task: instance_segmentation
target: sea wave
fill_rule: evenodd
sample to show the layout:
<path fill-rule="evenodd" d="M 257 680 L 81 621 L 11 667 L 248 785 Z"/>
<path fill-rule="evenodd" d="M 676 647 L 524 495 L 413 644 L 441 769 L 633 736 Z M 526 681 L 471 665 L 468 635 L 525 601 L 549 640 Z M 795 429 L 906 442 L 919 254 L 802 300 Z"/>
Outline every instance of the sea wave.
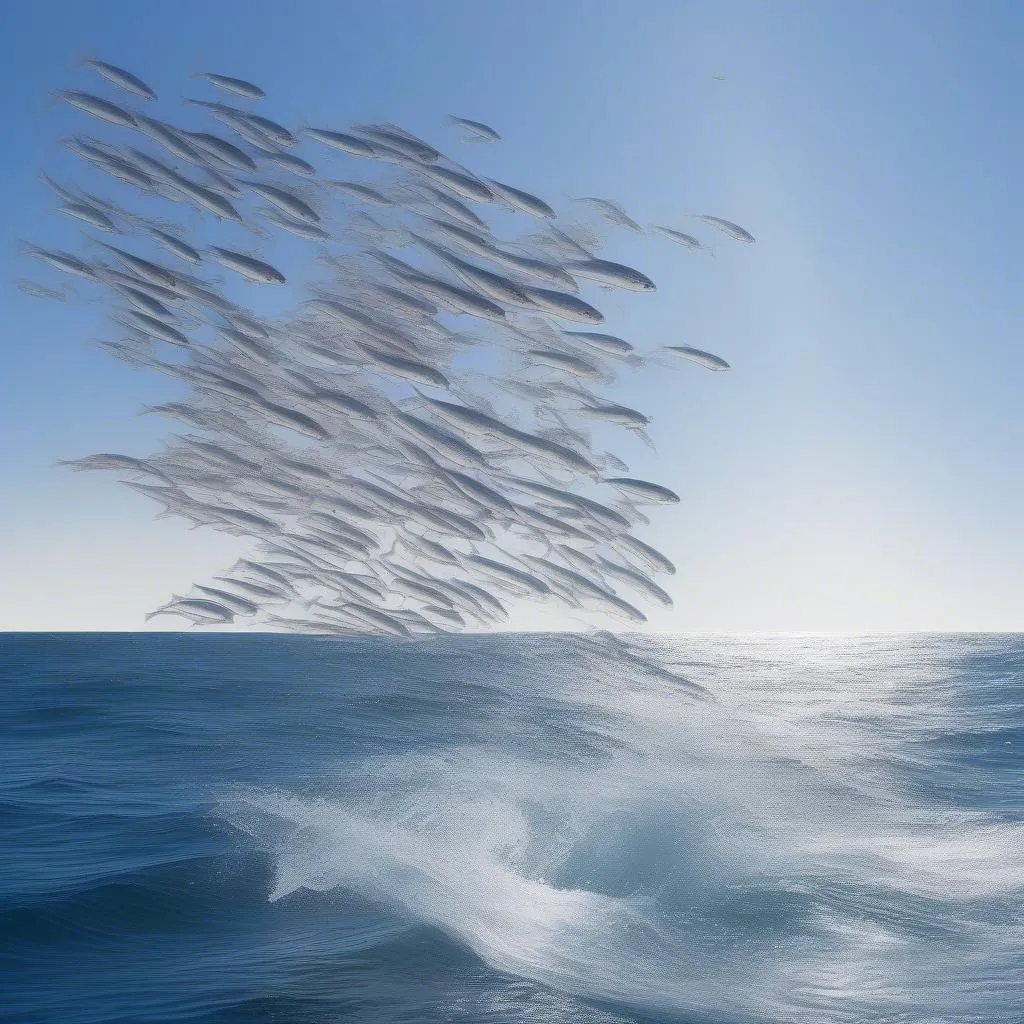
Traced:
<path fill-rule="evenodd" d="M 205 1024 L 441 1021 L 498 1024 L 758 1024 L 785 1020 L 822 1024 L 1019 1024 L 1024 977 L 1024 641 L 1019 637 L 718 637 L 506 636 L 344 641 L 291 637 L 154 635 L 146 637 L 20 637 L 0 643 L 0 667 L 8 684 L 0 719 L 7 742 L 0 750 L 0 1019 L 26 1024 L 189 1020 Z"/>
<path fill-rule="evenodd" d="M 890 648 L 882 662 L 870 643 L 822 646 L 819 640 L 708 649 L 701 674 L 711 701 L 665 681 L 674 645 L 599 643 L 570 639 L 560 678 L 547 671 L 504 678 L 494 687 L 535 712 L 512 728 L 495 727 L 488 741 L 348 760 L 313 796 L 280 790 L 234 796 L 219 812 L 275 856 L 274 901 L 301 890 L 352 890 L 451 936 L 500 971 L 612 1004 L 717 1020 L 1019 1020 L 1024 924 L 1018 914 L 1024 894 L 1024 824 L 950 799 L 949 791 L 926 781 L 939 760 L 934 744 L 979 726 L 964 704 L 971 698 L 933 648 Z"/>

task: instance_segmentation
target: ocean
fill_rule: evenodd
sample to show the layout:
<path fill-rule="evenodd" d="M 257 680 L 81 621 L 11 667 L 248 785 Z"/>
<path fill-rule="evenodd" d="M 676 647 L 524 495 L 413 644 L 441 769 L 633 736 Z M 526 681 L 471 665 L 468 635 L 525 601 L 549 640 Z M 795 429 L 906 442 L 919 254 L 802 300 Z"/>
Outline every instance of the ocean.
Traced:
<path fill-rule="evenodd" d="M 590 637 L 552 634 L 345 639 L 259 634 L 0 634 L 0 1020 L 22 1024 L 474 1022 L 555 1024 L 837 1022 L 1022 1024 L 1024 1013 L 1024 636 L 1008 635 Z"/>

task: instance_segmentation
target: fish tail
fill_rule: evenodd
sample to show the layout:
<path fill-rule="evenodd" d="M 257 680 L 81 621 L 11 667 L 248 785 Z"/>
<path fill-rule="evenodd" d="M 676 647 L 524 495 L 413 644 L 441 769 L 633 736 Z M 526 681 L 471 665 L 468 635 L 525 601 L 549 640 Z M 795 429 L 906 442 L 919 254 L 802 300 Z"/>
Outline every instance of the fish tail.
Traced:
<path fill-rule="evenodd" d="M 50 111 L 54 106 L 63 101 L 66 90 L 51 90 L 45 94 L 44 109 Z"/>

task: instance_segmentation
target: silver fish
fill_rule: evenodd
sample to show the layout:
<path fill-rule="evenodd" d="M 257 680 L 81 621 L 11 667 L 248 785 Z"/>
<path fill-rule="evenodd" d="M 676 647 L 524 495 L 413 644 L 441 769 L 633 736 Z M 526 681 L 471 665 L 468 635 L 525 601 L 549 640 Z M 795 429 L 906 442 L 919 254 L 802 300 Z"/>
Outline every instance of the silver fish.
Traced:
<path fill-rule="evenodd" d="M 208 599 L 193 599 L 174 597 L 171 602 L 152 612 L 148 613 L 145 617 L 147 621 L 158 615 L 180 615 L 198 622 L 221 623 L 229 623 L 233 621 L 234 616 L 231 610 L 219 603 Z"/>
<path fill-rule="evenodd" d="M 709 215 L 696 215 L 697 218 L 714 227 L 722 231 L 730 237 L 736 240 L 749 244 L 755 242 L 755 238 L 748 231 L 736 224 L 727 220 L 717 217 Z"/>
<path fill-rule="evenodd" d="M 90 280 L 95 280 L 97 276 L 93 268 L 77 257 L 72 254 L 58 250 L 49 250 L 26 244 L 25 248 L 29 255 L 33 256 L 64 272 Z"/>
<path fill-rule="evenodd" d="M 240 79 L 209 72 L 197 72 L 195 77 L 203 78 L 219 89 L 241 97 L 254 100 L 262 98 L 266 95 L 263 89 L 252 83 Z"/>
<path fill-rule="evenodd" d="M 493 202 L 496 195 L 484 181 L 471 175 L 435 164 L 425 164 L 418 169 L 420 174 L 430 179 L 436 184 L 456 192 L 465 197 L 476 202 Z"/>
<path fill-rule="evenodd" d="M 588 324 L 599 324 L 605 321 L 604 315 L 594 307 L 573 295 L 548 289 L 529 287 L 523 289 L 538 308 L 561 319 Z"/>
<path fill-rule="evenodd" d="M 117 226 L 106 213 L 86 203 L 68 203 L 59 208 L 61 212 L 76 219 L 83 221 L 93 227 L 106 232 L 118 232 Z"/>
<path fill-rule="evenodd" d="M 671 596 L 663 589 L 637 570 L 611 562 L 602 556 L 598 555 L 597 560 L 605 571 L 627 583 L 667 607 L 671 607 L 673 603 Z"/>
<path fill-rule="evenodd" d="M 685 346 L 666 346 L 667 350 L 675 353 L 712 371 L 721 371 L 731 369 L 730 364 L 720 357 L 708 352 Z"/>
<path fill-rule="evenodd" d="M 303 132 L 309 137 L 327 146 L 352 155 L 364 157 L 373 157 L 375 152 L 373 146 L 368 142 L 348 134 L 331 130 L 307 127 Z"/>
<path fill-rule="evenodd" d="M 381 143 L 407 157 L 425 164 L 434 164 L 440 157 L 440 153 L 428 144 L 401 130 L 389 125 L 356 125 L 354 129 L 361 134 L 369 137 L 372 143 Z"/>
<path fill-rule="evenodd" d="M 132 128 L 136 126 L 135 118 L 128 112 L 114 104 L 102 98 L 89 93 L 77 90 L 61 90 L 55 94 L 58 99 L 96 118 L 118 126 Z"/>
<path fill-rule="evenodd" d="M 660 225 L 654 225 L 653 230 L 667 238 L 694 250 L 704 250 L 705 246 L 696 238 L 672 228 Z"/>
<path fill-rule="evenodd" d="M 161 121 L 139 114 L 135 114 L 136 128 L 158 143 L 174 156 L 192 163 L 200 163 L 202 159 L 198 151 L 185 140 L 183 132 Z"/>
<path fill-rule="evenodd" d="M 418 183 L 412 186 L 412 190 L 422 196 L 424 200 L 436 209 L 457 221 L 471 228 L 484 233 L 489 233 L 489 228 L 486 222 L 466 205 L 443 190 L 430 185 Z"/>
<path fill-rule="evenodd" d="M 300 221 L 286 215 L 280 211 L 268 208 L 264 208 L 259 211 L 263 217 L 292 234 L 305 239 L 315 241 L 327 241 L 331 239 L 331 234 L 320 226 L 306 221 Z"/>
<path fill-rule="evenodd" d="M 455 125 L 468 131 L 472 138 L 484 141 L 497 141 L 501 139 L 500 134 L 489 126 L 480 122 L 454 116 L 450 114 L 450 121 Z"/>
<path fill-rule="evenodd" d="M 196 585 L 195 589 L 201 592 L 235 614 L 248 615 L 256 615 L 260 609 L 258 604 L 240 596 L 218 588 L 214 588 L 201 585 Z"/>
<path fill-rule="evenodd" d="M 156 100 L 157 96 L 153 89 L 135 75 L 121 68 L 97 59 L 87 59 L 84 63 L 112 83 L 140 98 L 152 101 Z"/>
<path fill-rule="evenodd" d="M 156 228 L 150 228 L 150 234 L 166 248 L 180 258 L 193 264 L 198 264 L 203 260 L 198 251 L 176 237 Z"/>
<path fill-rule="evenodd" d="M 277 269 L 265 262 L 245 254 L 215 246 L 210 246 L 209 250 L 217 260 L 248 280 L 257 283 L 263 283 L 284 284 L 286 279 Z"/>
<path fill-rule="evenodd" d="M 70 294 L 70 289 L 66 291 L 48 287 L 37 282 L 28 280 L 20 277 L 15 283 L 19 290 L 26 294 L 37 298 L 41 298 L 59 301 L 66 301 Z"/>
<path fill-rule="evenodd" d="M 540 219 L 555 218 L 555 212 L 547 203 L 535 196 L 506 184 L 498 182 L 492 179 L 487 179 L 487 184 L 492 193 L 500 200 L 515 209 Z"/>
<path fill-rule="evenodd" d="M 608 261 L 597 259 L 573 260 L 566 263 L 566 269 L 576 275 L 597 281 L 603 284 L 635 291 L 650 292 L 656 291 L 656 285 L 647 276 L 632 268 Z"/>
<path fill-rule="evenodd" d="M 642 232 L 642 227 L 626 213 L 620 205 L 607 200 L 594 197 L 582 197 L 573 201 L 587 203 L 599 211 L 604 218 L 612 223 L 637 233 Z"/>
<path fill-rule="evenodd" d="M 656 503 L 677 503 L 681 500 L 676 493 L 663 486 L 637 479 L 636 478 L 605 478 L 604 482 L 626 492 L 632 499 Z"/>
<path fill-rule="evenodd" d="M 582 405 L 579 411 L 585 415 L 630 427 L 642 427 L 647 425 L 651 422 L 651 418 L 635 409 L 612 403 L 597 403 Z"/>
<path fill-rule="evenodd" d="M 262 161 L 274 164 L 293 173 L 306 177 L 312 177 L 316 175 L 316 169 L 308 162 L 290 153 L 276 150 L 269 150 L 258 147 L 253 147 L 256 154 Z"/>
<path fill-rule="evenodd" d="M 361 199 L 367 200 L 381 206 L 391 207 L 395 205 L 394 202 L 375 189 L 360 183 L 338 180 L 332 180 L 325 183 L 332 187 Z"/>
<path fill-rule="evenodd" d="M 554 350 L 536 349 L 530 349 L 525 353 L 531 359 L 582 377 L 591 378 L 599 378 L 604 375 L 602 369 L 578 356 Z"/>
<path fill-rule="evenodd" d="M 161 319 L 135 309 L 121 310 L 121 316 L 128 319 L 118 321 L 141 331 L 147 335 L 180 347 L 189 347 L 190 343 L 187 336 Z"/>
<path fill-rule="evenodd" d="M 601 351 L 614 355 L 627 355 L 633 352 L 633 346 L 622 339 L 612 335 L 590 332 L 564 331 L 561 333 L 567 338 L 582 342 Z"/>
<path fill-rule="evenodd" d="M 255 161 L 243 151 L 229 142 L 210 133 L 198 132 L 185 132 L 184 135 L 192 146 L 214 157 L 233 169 L 254 172 L 258 169 Z"/>
<path fill-rule="evenodd" d="M 294 194 L 284 189 L 259 182 L 246 181 L 245 184 L 255 193 L 293 218 L 315 224 L 320 224 L 320 217 L 310 205 Z"/>

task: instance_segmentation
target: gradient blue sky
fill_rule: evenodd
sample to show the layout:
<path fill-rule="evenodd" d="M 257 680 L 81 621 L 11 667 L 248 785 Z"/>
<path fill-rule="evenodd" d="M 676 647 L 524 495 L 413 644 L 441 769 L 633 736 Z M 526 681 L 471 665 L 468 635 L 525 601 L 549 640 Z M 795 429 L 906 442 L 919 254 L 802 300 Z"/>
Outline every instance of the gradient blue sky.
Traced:
<path fill-rule="evenodd" d="M 17 238 L 61 245 L 74 239 L 36 173 L 60 159 L 57 140 L 73 123 L 46 100 L 49 90 L 91 81 L 75 60 L 91 53 L 137 71 L 167 97 L 195 92 L 187 75 L 201 66 L 255 80 L 268 91 L 264 112 L 286 123 L 393 119 L 488 173 L 563 205 L 571 194 L 616 197 L 639 221 L 686 225 L 685 214 L 708 211 L 738 221 L 758 236 L 753 248 L 720 241 L 714 263 L 653 237 L 616 236 L 608 251 L 642 268 L 659 282 L 656 298 L 610 304 L 609 325 L 639 345 L 689 344 L 725 355 L 735 372 L 646 373 L 631 380 L 624 394 L 655 417 L 656 461 L 639 444 L 626 448 L 636 472 L 672 485 L 685 499 L 643 534 L 674 557 L 676 609 L 651 621 L 669 630 L 1017 630 L 1024 625 L 1022 259 L 1024 204 L 1021 199 L 1024 6 L 1018 3 L 452 2 L 176 2 L 172 4 L 72 2 L 7 5 L 0 52 L 4 153 L 0 177 L 5 243 L 0 253 L 4 319 L 0 428 L 4 473 L 0 519 L 0 629 L 139 628 L 145 611 L 228 561 L 241 547 L 233 539 L 152 517 L 152 506 L 103 475 L 69 474 L 51 463 L 101 450 L 147 454 L 167 425 L 134 415 L 140 403 L 168 396 L 167 384 L 131 370 L 86 343 L 102 335 L 103 307 L 46 303 L 21 294 L 14 278 L 55 279 L 16 251 Z M 448 112 L 485 120 L 505 136 L 498 146 L 461 146 L 444 120 Z"/>

